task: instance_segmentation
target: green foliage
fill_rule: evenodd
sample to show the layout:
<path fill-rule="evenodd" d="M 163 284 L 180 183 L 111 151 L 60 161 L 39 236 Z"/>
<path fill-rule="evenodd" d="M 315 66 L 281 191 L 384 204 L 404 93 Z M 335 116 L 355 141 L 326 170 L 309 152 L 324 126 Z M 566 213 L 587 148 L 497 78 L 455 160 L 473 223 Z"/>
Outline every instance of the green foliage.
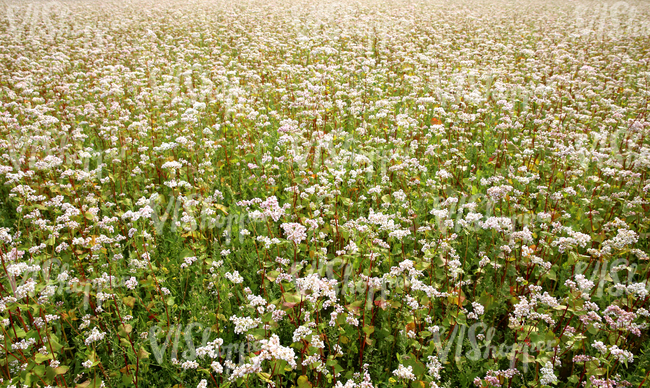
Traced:
<path fill-rule="evenodd" d="M 648 372 L 648 213 L 650 137 L 647 112 L 649 46 L 635 26 L 636 7 L 611 31 L 602 24 L 600 40 L 585 36 L 585 26 L 600 23 L 597 16 L 574 5 L 530 10 L 496 1 L 492 4 L 365 3 L 189 4 L 174 1 L 158 5 L 59 3 L 6 5 L 7 23 L 0 24 L 0 260 L 0 382 L 15 387 L 331 387 L 507 387 L 644 386 Z"/>

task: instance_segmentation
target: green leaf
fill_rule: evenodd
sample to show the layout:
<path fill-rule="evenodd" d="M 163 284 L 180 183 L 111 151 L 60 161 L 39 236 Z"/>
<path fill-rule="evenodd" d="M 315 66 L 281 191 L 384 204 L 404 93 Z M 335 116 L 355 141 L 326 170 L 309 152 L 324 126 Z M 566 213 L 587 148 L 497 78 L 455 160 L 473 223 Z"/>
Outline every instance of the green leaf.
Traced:
<path fill-rule="evenodd" d="M 137 356 L 141 359 L 148 359 L 151 353 L 147 352 L 142 346 L 138 349 Z"/>
<path fill-rule="evenodd" d="M 220 210 L 225 214 L 228 215 L 228 212 L 226 207 L 222 205 L 218 204 L 214 204 L 215 208 L 219 209 Z"/>
<path fill-rule="evenodd" d="M 302 296 L 297 293 L 285 293 L 283 295 L 286 303 L 296 304 L 301 302 L 302 300 Z"/>
<path fill-rule="evenodd" d="M 131 348 L 131 344 L 127 338 L 121 337 L 119 342 L 120 342 L 121 345 L 128 348 Z"/>
<path fill-rule="evenodd" d="M 128 324 L 123 324 L 119 326 L 118 336 L 119 335 L 122 337 L 127 337 L 127 334 L 131 333 L 132 329 L 132 325 Z"/>
<path fill-rule="evenodd" d="M 55 352 L 60 350 L 64 347 L 58 342 L 58 338 L 54 335 L 51 335 L 50 338 L 50 343 L 53 351 L 55 351 Z"/>
<path fill-rule="evenodd" d="M 312 386 L 312 385 L 308 380 L 307 376 L 303 375 L 297 379 L 298 388 L 311 388 Z"/>
<path fill-rule="evenodd" d="M 285 375 L 285 372 L 291 370 L 286 361 L 282 360 L 275 360 L 269 363 L 270 370 L 274 370 L 276 374 Z"/>
<path fill-rule="evenodd" d="M 52 359 L 53 357 L 51 353 L 47 355 L 43 355 L 42 353 L 36 353 L 35 355 L 35 359 L 36 363 L 40 364 L 45 361 L 48 360 Z"/>
<path fill-rule="evenodd" d="M 127 386 L 131 386 L 133 382 L 133 378 L 131 374 L 122 373 L 122 383 Z"/>
<path fill-rule="evenodd" d="M 35 375 L 37 374 L 31 373 L 27 373 L 24 378 L 23 382 L 25 385 L 26 386 L 30 386 L 33 382 L 38 381 L 38 376 Z"/>
<path fill-rule="evenodd" d="M 257 375 L 261 380 L 267 383 L 272 383 L 272 380 L 270 379 L 271 375 L 267 373 L 262 372 L 258 372 Z"/>
<path fill-rule="evenodd" d="M 134 297 L 128 296 L 129 297 L 125 297 L 122 299 L 125 305 L 129 306 L 132 310 L 134 307 L 136 299 Z"/>
<path fill-rule="evenodd" d="M 194 256 L 194 252 L 191 250 L 187 248 L 186 248 L 182 250 L 179 256 L 180 260 L 181 259 L 188 257 L 192 257 Z"/>

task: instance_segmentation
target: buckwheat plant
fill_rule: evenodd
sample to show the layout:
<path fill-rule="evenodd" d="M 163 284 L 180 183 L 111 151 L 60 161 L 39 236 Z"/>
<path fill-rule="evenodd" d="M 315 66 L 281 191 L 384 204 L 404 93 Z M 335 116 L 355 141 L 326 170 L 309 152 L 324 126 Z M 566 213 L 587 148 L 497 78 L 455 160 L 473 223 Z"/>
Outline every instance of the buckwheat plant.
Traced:
<path fill-rule="evenodd" d="M 648 116 L 650 73 L 649 8 L 641 1 L 479 0 L 363 1 L 252 0 L 230 1 L 133 0 L 25 2 L 9 0 L 0 6 L 0 385 L 10 387 L 382 387 L 645 387 L 650 380 L 649 329 L 650 122 Z"/>

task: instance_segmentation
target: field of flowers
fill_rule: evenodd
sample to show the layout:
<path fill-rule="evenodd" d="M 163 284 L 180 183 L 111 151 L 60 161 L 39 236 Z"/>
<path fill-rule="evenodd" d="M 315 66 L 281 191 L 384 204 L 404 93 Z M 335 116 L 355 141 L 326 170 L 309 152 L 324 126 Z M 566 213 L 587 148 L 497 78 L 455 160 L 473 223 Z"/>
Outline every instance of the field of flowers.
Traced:
<path fill-rule="evenodd" d="M 481 1 L 275 1 L 69 1 L 9 1 L 0 7 L 0 385 L 4 387 L 343 387 L 347 388 L 526 387 L 649 387 L 650 118 L 650 13 L 647 2 Z"/>

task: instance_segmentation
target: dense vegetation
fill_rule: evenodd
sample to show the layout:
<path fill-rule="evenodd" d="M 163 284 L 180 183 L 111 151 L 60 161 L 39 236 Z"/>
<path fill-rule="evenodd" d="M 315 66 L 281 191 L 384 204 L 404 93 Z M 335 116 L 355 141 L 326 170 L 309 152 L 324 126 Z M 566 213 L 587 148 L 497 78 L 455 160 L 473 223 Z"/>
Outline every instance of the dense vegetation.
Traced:
<path fill-rule="evenodd" d="M 626 2 L 390 1 L 333 2 L 287 1 L 9 2 L 3 6 L 0 39 L 0 375 L 2 386 L 19 387 L 358 387 L 643 387 L 648 375 L 650 176 L 650 122 L 648 116 L 650 47 L 647 4 Z"/>

